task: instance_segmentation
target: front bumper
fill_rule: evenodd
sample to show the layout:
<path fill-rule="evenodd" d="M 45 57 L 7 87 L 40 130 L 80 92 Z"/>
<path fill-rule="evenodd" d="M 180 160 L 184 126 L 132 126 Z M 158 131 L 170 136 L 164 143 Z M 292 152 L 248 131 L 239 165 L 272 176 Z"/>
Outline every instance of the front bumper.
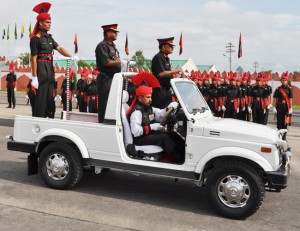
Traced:
<path fill-rule="evenodd" d="M 13 140 L 9 140 L 7 143 L 7 149 L 10 150 L 23 152 L 30 153 L 34 153 L 36 152 L 36 148 L 37 144 L 35 143 L 29 143 L 17 142 Z"/>
<path fill-rule="evenodd" d="M 290 175 L 291 167 L 290 162 L 291 164 L 291 158 L 292 154 L 291 150 L 285 150 L 287 151 L 283 151 L 282 156 L 283 158 L 281 167 L 276 171 L 274 172 L 266 172 L 267 179 L 268 185 L 267 183 L 267 188 L 272 189 L 276 189 L 274 190 L 279 191 L 287 187 L 287 183 L 289 175 Z"/>

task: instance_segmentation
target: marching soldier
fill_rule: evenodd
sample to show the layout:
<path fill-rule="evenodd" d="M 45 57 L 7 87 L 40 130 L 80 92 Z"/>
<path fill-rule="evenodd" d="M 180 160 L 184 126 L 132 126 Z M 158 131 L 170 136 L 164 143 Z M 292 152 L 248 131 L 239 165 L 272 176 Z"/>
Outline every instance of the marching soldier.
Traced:
<path fill-rule="evenodd" d="M 256 86 L 253 87 L 252 90 L 251 94 L 252 98 L 252 105 L 249 107 L 252 112 L 253 118 L 253 122 L 261 124 L 265 123 L 264 122 L 265 104 L 266 93 L 265 90 L 262 85 L 262 76 L 259 72 L 259 74 L 256 80 Z"/>
<path fill-rule="evenodd" d="M 63 47 L 59 46 L 53 38 L 48 32 L 51 26 L 51 17 L 48 12 L 52 4 L 45 2 L 37 5 L 32 10 L 40 15 L 37 16 L 37 22 L 32 33 L 30 37 L 31 60 L 32 74 L 32 84 L 37 90 L 36 94 L 34 116 L 39 117 L 50 117 L 50 106 L 52 102 L 52 96 L 54 85 L 53 55 L 53 50 L 57 50 L 61 54 L 67 57 L 72 57 Z"/>
<path fill-rule="evenodd" d="M 239 109 L 240 95 L 240 90 L 237 86 L 237 73 L 235 72 L 230 80 L 230 84 L 225 91 L 224 97 L 225 97 L 226 102 L 226 106 L 225 117 L 228 118 L 232 118 L 237 119 L 237 114 L 239 113 Z"/>
<path fill-rule="evenodd" d="M 64 79 L 62 83 L 61 90 L 61 95 L 63 107 L 63 111 L 66 111 L 67 109 L 67 97 L 69 100 L 69 111 L 72 111 L 72 99 L 74 87 L 73 77 L 74 73 L 74 71 L 71 67 L 70 71 L 69 88 L 69 96 L 67 96 L 67 78 Z"/>
<path fill-rule="evenodd" d="M 220 112 L 223 100 L 222 99 L 222 89 L 220 85 L 220 78 L 216 75 L 215 75 L 212 80 L 212 84 L 210 86 L 208 90 L 208 104 L 212 112 L 216 117 L 220 116 Z"/>
<path fill-rule="evenodd" d="M 152 100 L 152 104 L 153 106 L 161 109 L 166 107 L 172 100 L 172 96 L 170 92 L 171 85 L 170 84 L 170 80 L 178 73 L 183 71 L 181 70 L 171 70 L 171 64 L 168 55 L 172 54 L 175 45 L 173 43 L 174 37 L 169 37 L 171 38 L 158 39 L 159 47 L 159 52 L 154 56 L 152 60 L 151 68 L 153 75 L 159 80 L 161 87 L 153 89 Z"/>
<path fill-rule="evenodd" d="M 278 130 L 283 129 L 287 129 L 287 125 L 291 122 L 287 120 L 292 118 L 290 118 L 290 117 L 292 113 L 292 101 L 293 95 L 292 90 L 288 85 L 288 72 L 282 74 L 281 81 L 282 85 L 275 90 L 273 97 L 274 109 L 273 109 L 277 119 L 277 126 Z M 282 139 L 286 140 L 286 133 L 285 132 Z"/>
<path fill-rule="evenodd" d="M 77 94 L 76 92 L 78 104 L 79 110 L 79 112 L 87 112 L 87 94 L 86 96 L 88 84 L 87 81 L 88 73 L 86 72 L 82 72 L 81 75 L 81 80 L 80 78 L 77 82 Z"/>
<path fill-rule="evenodd" d="M 15 73 L 14 72 L 14 66 L 12 63 L 9 70 L 11 72 L 8 74 L 6 78 L 7 84 L 7 92 L 8 106 L 5 108 L 12 108 L 14 109 L 16 104 L 15 93 L 16 77 Z"/>
<path fill-rule="evenodd" d="M 32 112 L 32 117 L 34 114 L 35 102 L 36 90 L 32 85 L 32 80 L 30 79 L 27 85 L 27 95 L 29 99 Z"/>
<path fill-rule="evenodd" d="M 272 105 L 271 102 L 272 88 L 268 83 L 268 82 L 271 78 L 271 74 L 269 73 L 268 72 L 265 76 L 263 83 L 264 89 L 265 87 L 266 95 L 265 103 L 266 107 L 266 113 L 264 115 L 264 124 L 266 125 L 268 123 L 269 109 L 270 109 Z"/>
<path fill-rule="evenodd" d="M 93 76 L 92 80 L 88 83 L 87 90 L 86 94 L 88 99 L 88 112 L 91 113 L 97 113 L 98 111 L 98 95 L 97 90 L 96 75 L 91 75 Z"/>

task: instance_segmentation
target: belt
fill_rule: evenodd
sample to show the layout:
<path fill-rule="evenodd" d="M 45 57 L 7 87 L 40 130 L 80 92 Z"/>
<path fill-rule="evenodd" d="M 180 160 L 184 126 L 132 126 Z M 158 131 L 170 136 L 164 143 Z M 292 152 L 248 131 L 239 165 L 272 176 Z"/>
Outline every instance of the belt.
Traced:
<path fill-rule="evenodd" d="M 286 100 L 281 100 L 277 102 L 281 104 L 286 104 L 287 103 Z"/>
<path fill-rule="evenodd" d="M 230 100 L 227 100 L 227 102 L 229 102 L 234 103 L 234 99 Z"/>
<path fill-rule="evenodd" d="M 52 61 L 53 60 L 48 60 L 38 59 L 37 62 L 44 62 L 51 63 Z"/>
<path fill-rule="evenodd" d="M 263 98 L 259 97 L 255 97 L 255 98 L 252 99 L 258 101 L 259 101 Z"/>
<path fill-rule="evenodd" d="M 98 96 L 89 96 L 89 99 L 92 100 L 96 100 L 96 97 Z"/>
<path fill-rule="evenodd" d="M 86 93 L 84 92 L 79 92 L 79 95 L 84 95 Z"/>

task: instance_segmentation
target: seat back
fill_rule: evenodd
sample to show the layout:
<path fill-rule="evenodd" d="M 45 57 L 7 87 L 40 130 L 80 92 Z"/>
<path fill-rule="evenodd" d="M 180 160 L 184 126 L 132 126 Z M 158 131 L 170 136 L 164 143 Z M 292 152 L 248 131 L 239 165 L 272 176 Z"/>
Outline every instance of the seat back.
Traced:
<path fill-rule="evenodd" d="M 128 120 L 126 116 L 126 111 L 127 111 L 129 107 L 127 103 L 128 99 L 129 99 L 129 95 L 127 91 L 123 91 L 122 102 L 122 110 L 121 117 L 123 125 L 124 131 L 124 138 L 125 146 L 126 148 L 128 144 L 132 144 L 133 142 L 133 138 L 131 132 L 130 126 Z"/>

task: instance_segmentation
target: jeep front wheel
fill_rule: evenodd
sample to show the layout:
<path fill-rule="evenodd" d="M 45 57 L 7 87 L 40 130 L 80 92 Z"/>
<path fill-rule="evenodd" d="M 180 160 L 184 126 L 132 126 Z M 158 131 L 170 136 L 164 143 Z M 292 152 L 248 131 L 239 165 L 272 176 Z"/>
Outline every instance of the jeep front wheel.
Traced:
<path fill-rule="evenodd" d="M 82 176 L 83 172 L 82 158 L 76 149 L 72 145 L 65 143 L 54 142 L 45 147 L 42 151 L 39 157 L 39 168 L 40 174 L 42 178 L 47 185 L 52 188 L 59 189 L 69 189 L 75 186 L 80 180 Z"/>
<path fill-rule="evenodd" d="M 253 214 L 258 210 L 262 203 L 264 196 L 264 185 L 261 178 L 253 168 L 245 164 L 240 162 L 228 161 L 215 166 L 209 174 L 206 182 L 207 190 L 209 199 L 212 205 L 219 214 L 226 217 L 237 219 L 244 219 Z"/>

